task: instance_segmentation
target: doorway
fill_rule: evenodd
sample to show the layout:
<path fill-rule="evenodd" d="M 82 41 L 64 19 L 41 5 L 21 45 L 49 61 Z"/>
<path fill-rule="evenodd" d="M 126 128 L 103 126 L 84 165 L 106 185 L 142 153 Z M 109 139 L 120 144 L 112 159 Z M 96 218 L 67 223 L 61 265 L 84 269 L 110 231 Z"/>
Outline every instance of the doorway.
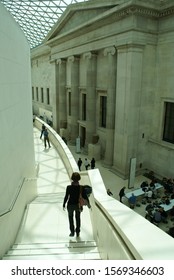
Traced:
<path fill-rule="evenodd" d="M 85 145 L 86 135 L 86 128 L 82 126 L 80 126 L 80 133 L 81 145 L 82 149 Z"/>

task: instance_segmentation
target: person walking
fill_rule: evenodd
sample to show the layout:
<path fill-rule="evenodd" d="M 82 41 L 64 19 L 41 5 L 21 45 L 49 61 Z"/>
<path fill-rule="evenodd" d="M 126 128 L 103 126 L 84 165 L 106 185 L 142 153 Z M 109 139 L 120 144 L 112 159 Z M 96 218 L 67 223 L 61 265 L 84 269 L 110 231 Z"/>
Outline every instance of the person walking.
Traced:
<path fill-rule="evenodd" d="M 65 195 L 63 203 L 63 209 L 65 210 L 66 203 L 67 203 L 67 207 L 69 222 L 70 234 L 69 236 L 73 237 L 76 231 L 76 235 L 78 238 L 80 233 L 81 221 L 80 217 L 81 211 L 79 205 L 79 200 L 81 188 L 79 182 L 81 178 L 80 174 L 78 172 L 74 172 L 71 177 L 72 182 L 71 185 L 69 185 L 67 186 Z M 74 221 L 74 212 L 75 214 L 76 227 L 75 228 Z"/>
<path fill-rule="evenodd" d="M 46 125 L 42 124 L 41 135 L 40 134 L 40 139 L 42 139 L 42 136 L 46 127 L 44 126 Z"/>
<path fill-rule="evenodd" d="M 82 162 L 81 158 L 79 158 L 77 163 L 79 170 L 80 172 L 81 170 Z"/>
<path fill-rule="evenodd" d="M 113 196 L 113 194 L 109 188 L 107 189 L 107 193 L 109 196 Z"/>
<path fill-rule="evenodd" d="M 47 142 L 50 149 L 51 147 L 49 140 L 48 131 L 46 127 L 43 133 L 44 135 L 44 143 L 45 149 L 47 146 Z"/>
<path fill-rule="evenodd" d="M 86 157 L 85 159 L 85 163 L 84 161 L 85 169 L 88 170 L 88 168 L 90 165 Z"/>
<path fill-rule="evenodd" d="M 119 195 L 121 204 L 122 202 L 123 204 L 122 199 L 125 195 L 125 191 L 126 187 L 125 186 L 120 190 Z"/>
<path fill-rule="evenodd" d="M 91 163 L 91 169 L 94 169 L 95 167 L 95 160 L 96 159 L 92 158 Z"/>

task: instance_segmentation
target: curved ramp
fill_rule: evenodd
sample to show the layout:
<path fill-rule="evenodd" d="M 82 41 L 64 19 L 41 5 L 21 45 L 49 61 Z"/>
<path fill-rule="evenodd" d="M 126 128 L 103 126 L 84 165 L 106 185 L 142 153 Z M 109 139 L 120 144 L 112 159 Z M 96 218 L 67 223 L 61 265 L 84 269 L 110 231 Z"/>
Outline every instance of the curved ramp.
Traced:
<path fill-rule="evenodd" d="M 92 227 L 90 217 L 89 209 L 85 207 L 81 215 L 81 233 L 79 238 L 73 237 L 69 237 L 69 228 L 67 212 L 63 210 L 63 200 L 66 187 L 70 182 L 68 175 L 60 157 L 59 156 L 53 146 L 49 149 L 45 149 L 43 142 L 40 138 L 40 132 L 36 127 L 34 130 L 35 155 L 38 166 L 38 178 L 37 182 L 38 190 L 38 195 L 28 206 L 25 212 L 23 220 L 14 245 L 3 258 L 5 260 L 9 259 L 14 260 L 29 260 L 36 259 L 40 260 L 49 259 L 101 259 L 93 237 Z"/>

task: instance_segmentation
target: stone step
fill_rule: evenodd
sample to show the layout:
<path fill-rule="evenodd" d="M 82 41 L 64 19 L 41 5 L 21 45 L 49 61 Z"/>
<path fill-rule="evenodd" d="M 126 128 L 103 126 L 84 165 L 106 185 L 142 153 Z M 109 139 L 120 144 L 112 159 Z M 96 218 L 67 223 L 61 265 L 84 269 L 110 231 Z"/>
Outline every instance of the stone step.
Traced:
<path fill-rule="evenodd" d="M 100 259 L 100 256 L 98 250 L 94 241 L 78 241 L 80 242 L 76 242 L 62 243 L 64 242 L 56 243 L 51 243 L 21 244 L 14 244 L 13 246 L 7 253 L 3 258 L 3 260 L 24 260 L 29 259 L 27 260 L 38 259 L 40 260 L 49 259 Z"/>
<path fill-rule="evenodd" d="M 53 193 L 55 194 L 49 193 L 51 194 L 39 195 L 29 204 L 40 204 L 38 203 L 42 204 L 49 203 L 49 204 L 52 203 L 63 203 L 64 193 Z"/>

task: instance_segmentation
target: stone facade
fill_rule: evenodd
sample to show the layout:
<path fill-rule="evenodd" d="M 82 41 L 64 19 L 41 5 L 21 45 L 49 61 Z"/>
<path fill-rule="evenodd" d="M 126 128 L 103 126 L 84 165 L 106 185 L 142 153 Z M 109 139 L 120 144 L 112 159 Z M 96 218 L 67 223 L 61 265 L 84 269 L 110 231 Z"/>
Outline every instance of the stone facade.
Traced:
<path fill-rule="evenodd" d="M 101 1 L 97 0 L 70 5 L 46 38 L 44 44 L 31 52 L 33 97 L 33 111 L 37 115 L 45 111 L 53 120 L 53 127 L 59 133 L 63 131 L 71 142 L 75 143 L 76 138 L 80 136 L 82 145 L 87 149 L 89 145 L 96 145 L 104 164 L 110 167 L 123 178 L 128 178 L 129 172 L 130 158 L 136 158 L 137 164 L 136 168 L 137 174 L 151 169 L 160 176 L 173 177 L 174 144 L 163 139 L 165 107 L 167 102 L 174 103 L 173 55 L 174 43 L 174 1 L 154 1 L 148 0 L 144 1 L 134 0 L 115 1 L 111 0 Z M 50 103 L 42 102 L 36 95 L 36 87 L 40 94 L 41 87 L 45 95 L 48 88 L 50 96 Z M 95 148 L 89 149 L 95 151 Z"/>

